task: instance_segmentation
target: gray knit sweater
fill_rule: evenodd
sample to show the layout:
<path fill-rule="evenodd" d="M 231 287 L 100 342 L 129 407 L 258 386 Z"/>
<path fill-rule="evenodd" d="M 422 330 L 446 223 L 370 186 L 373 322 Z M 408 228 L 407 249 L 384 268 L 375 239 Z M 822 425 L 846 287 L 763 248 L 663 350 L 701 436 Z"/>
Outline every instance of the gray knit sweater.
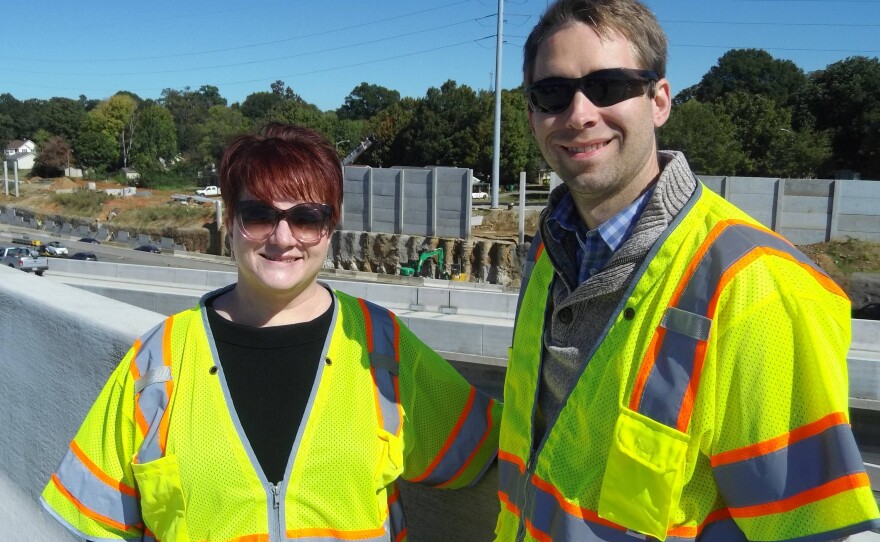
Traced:
<path fill-rule="evenodd" d="M 597 274 L 578 284 L 578 270 L 575 260 L 578 240 L 568 231 L 560 242 L 555 242 L 547 229 L 546 218 L 569 189 L 563 184 L 551 193 L 548 204 L 541 217 L 540 228 L 546 251 L 555 269 L 555 275 L 548 307 L 549 321 L 545 323 L 537 415 L 535 421 L 535 443 L 540 442 L 547 427 L 551 426 L 601 339 L 627 288 L 653 245 L 685 205 L 696 189 L 697 182 L 683 154 L 669 151 L 660 151 L 659 156 L 662 171 L 650 200 L 638 221 L 631 236 L 614 254 L 606 266 Z"/>

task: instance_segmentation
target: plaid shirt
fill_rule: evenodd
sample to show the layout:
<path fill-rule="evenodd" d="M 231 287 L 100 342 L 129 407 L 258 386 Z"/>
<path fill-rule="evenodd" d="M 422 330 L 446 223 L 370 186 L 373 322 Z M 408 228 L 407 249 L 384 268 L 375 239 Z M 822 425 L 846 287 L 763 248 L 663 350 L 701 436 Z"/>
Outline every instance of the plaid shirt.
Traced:
<path fill-rule="evenodd" d="M 628 206 L 595 229 L 587 231 L 577 212 L 571 192 L 567 193 L 548 217 L 547 224 L 550 233 L 558 243 L 567 232 L 573 233 L 578 241 L 578 248 L 575 262 L 580 262 L 578 279 L 580 284 L 600 271 L 608 262 L 616 250 L 629 238 L 653 191 L 653 186 Z"/>

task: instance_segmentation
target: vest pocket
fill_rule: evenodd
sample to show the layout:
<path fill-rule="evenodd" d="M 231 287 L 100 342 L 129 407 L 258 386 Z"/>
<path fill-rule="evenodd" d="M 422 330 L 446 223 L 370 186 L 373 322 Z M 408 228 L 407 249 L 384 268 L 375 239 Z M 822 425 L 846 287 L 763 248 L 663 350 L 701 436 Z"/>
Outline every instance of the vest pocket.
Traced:
<path fill-rule="evenodd" d="M 392 484 L 399 478 L 403 471 L 403 452 L 401 439 L 385 430 L 386 429 L 378 428 L 379 458 L 376 472 L 374 476 L 377 485 L 377 489 L 382 489 Z"/>
<path fill-rule="evenodd" d="M 185 501 L 176 457 L 173 453 L 146 463 L 132 463 L 132 469 L 140 492 L 141 513 L 146 526 L 161 542 L 190 542 L 186 520 Z"/>
<path fill-rule="evenodd" d="M 687 448 L 690 436 L 622 406 L 616 425 L 599 498 L 598 509 L 599 516 L 635 531 L 664 540 L 681 496 Z"/>

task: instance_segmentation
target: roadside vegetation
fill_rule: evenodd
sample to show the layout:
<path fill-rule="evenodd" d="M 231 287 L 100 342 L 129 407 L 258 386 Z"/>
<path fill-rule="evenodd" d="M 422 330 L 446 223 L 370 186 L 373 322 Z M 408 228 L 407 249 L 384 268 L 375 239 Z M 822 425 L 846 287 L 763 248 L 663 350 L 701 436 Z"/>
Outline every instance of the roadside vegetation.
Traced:
<path fill-rule="evenodd" d="M 123 227 L 141 230 L 151 230 L 171 228 L 178 228 L 199 227 L 203 224 L 212 220 L 214 216 L 213 208 L 199 205 L 166 204 L 161 206 L 138 208 L 131 208 L 120 211 L 113 219 L 113 224 L 118 227 Z"/>
<path fill-rule="evenodd" d="M 70 193 L 51 194 L 49 197 L 50 202 L 56 205 L 60 208 L 60 214 L 83 217 L 94 216 L 100 214 L 105 204 L 115 198 L 107 193 L 88 190 L 83 190 Z"/>

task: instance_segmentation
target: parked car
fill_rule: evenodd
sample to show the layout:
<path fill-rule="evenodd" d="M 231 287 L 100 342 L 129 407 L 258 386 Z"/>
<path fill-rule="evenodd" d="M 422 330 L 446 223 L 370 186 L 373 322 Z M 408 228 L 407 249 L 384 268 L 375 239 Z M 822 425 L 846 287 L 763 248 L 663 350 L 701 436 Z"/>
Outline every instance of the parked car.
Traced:
<path fill-rule="evenodd" d="M 70 256 L 69 259 L 73 260 L 94 261 L 98 261 L 97 257 L 96 257 L 95 253 L 91 252 L 77 252 Z"/>
<path fill-rule="evenodd" d="M 162 250 L 153 245 L 141 245 L 134 248 L 134 250 L 145 252 L 160 254 Z"/>
<path fill-rule="evenodd" d="M 217 196 L 221 195 L 220 187 L 212 185 L 206 187 L 202 189 L 198 189 L 195 191 L 196 195 L 203 196 Z"/>
<path fill-rule="evenodd" d="M 26 247 L 0 247 L 0 264 L 15 268 L 20 269 L 26 272 L 33 272 L 40 277 L 49 267 L 47 257 L 36 254 L 36 250 L 32 250 Z"/>
<path fill-rule="evenodd" d="M 489 198 L 489 194 L 485 192 L 479 191 L 475 192 L 472 192 L 472 199 L 487 199 Z"/>
<path fill-rule="evenodd" d="M 48 255 L 53 256 L 68 257 L 68 248 L 59 241 L 51 241 L 43 246 L 44 252 Z"/>
<path fill-rule="evenodd" d="M 96 244 L 100 244 L 102 243 L 98 240 L 94 238 L 90 237 L 84 237 L 79 239 L 79 242 L 82 242 Z"/>

